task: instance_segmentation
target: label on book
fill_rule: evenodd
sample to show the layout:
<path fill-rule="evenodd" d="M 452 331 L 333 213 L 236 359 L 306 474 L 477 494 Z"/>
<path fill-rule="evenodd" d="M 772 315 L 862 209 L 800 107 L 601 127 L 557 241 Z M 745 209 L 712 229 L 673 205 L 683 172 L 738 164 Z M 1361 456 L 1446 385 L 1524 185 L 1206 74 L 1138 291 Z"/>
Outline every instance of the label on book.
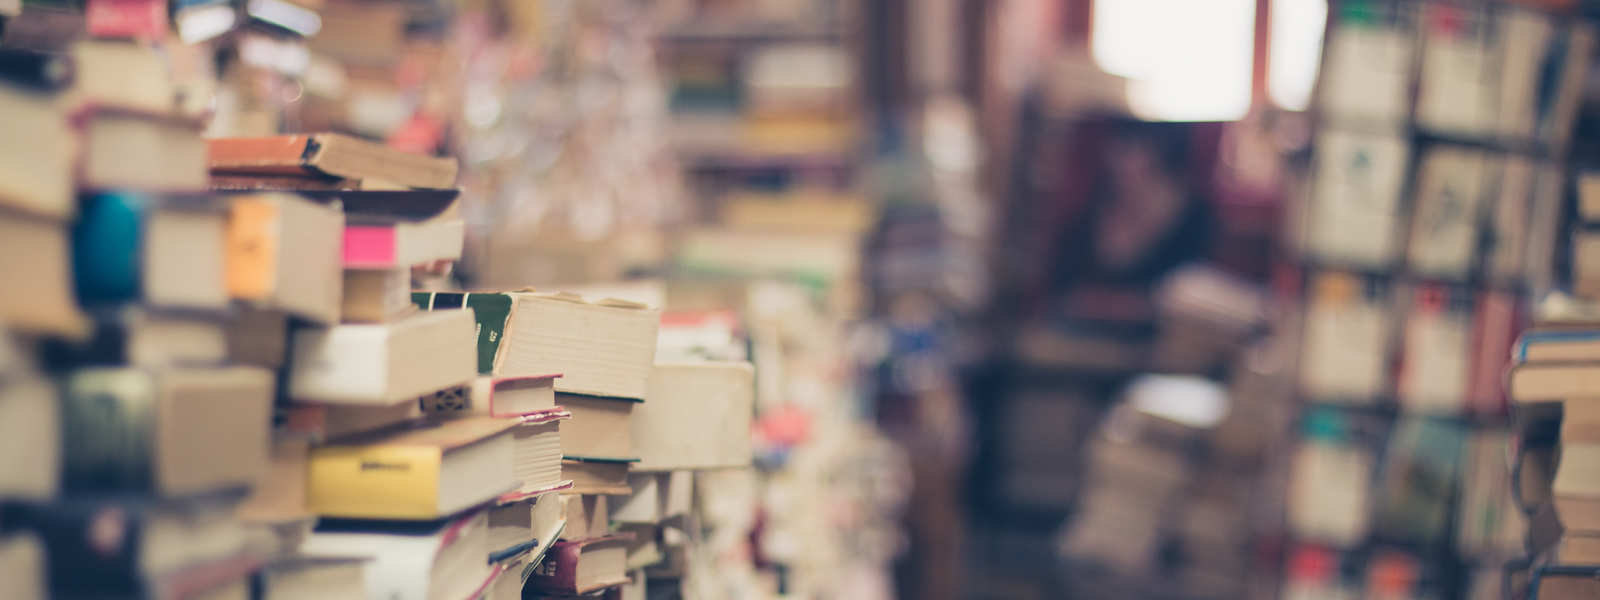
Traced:
<path fill-rule="evenodd" d="M 70 378 L 62 405 L 63 439 L 70 442 L 63 445 L 63 488 L 69 491 L 145 491 L 154 489 L 154 434 L 157 423 L 157 401 L 154 380 L 143 371 L 119 370 L 91 370 L 77 373 Z"/>
<path fill-rule="evenodd" d="M 231 297 L 246 299 L 258 299 L 267 297 L 272 293 L 278 248 L 277 225 L 280 218 L 279 206 L 271 200 L 247 197 L 235 199 L 230 209 L 226 238 L 226 286 Z"/>
<path fill-rule="evenodd" d="M 485 375 L 492 374 L 498 353 L 514 302 L 510 295 L 501 293 L 419 292 L 412 292 L 412 302 L 424 310 L 443 310 L 469 307 L 473 309 L 476 325 L 478 360 L 478 372 Z"/>
<path fill-rule="evenodd" d="M 308 468 L 307 504 L 311 512 L 326 516 L 386 519 L 426 519 L 438 517 L 438 502 L 441 454 L 438 448 L 409 446 L 365 447 L 359 446 L 327 446 L 312 451 Z"/>

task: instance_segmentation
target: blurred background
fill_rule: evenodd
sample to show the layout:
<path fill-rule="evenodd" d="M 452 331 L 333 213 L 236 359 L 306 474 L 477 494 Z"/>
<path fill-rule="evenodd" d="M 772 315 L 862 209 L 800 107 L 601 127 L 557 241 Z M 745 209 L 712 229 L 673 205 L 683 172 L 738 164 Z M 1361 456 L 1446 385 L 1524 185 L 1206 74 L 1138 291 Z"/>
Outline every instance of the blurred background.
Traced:
<path fill-rule="evenodd" d="M 180 89 L 211 100 L 208 137 L 334 130 L 459 160 L 466 247 L 454 269 L 429 275 L 433 289 L 570 289 L 663 305 L 662 348 L 756 363 L 755 471 L 727 474 L 707 519 L 727 526 L 698 598 L 1099 598 L 1486 599 L 1524 596 L 1530 519 L 1511 497 L 1514 427 L 1501 381 L 1514 339 L 1542 298 L 1571 284 L 1569 248 L 1585 170 L 1600 166 L 1600 75 L 1592 68 L 1599 4 L 1572 0 L 301 0 L 317 27 L 229 0 L 173 0 L 167 56 Z M 3 32 L 6 45 L 37 45 L 66 2 L 23 1 Z"/>

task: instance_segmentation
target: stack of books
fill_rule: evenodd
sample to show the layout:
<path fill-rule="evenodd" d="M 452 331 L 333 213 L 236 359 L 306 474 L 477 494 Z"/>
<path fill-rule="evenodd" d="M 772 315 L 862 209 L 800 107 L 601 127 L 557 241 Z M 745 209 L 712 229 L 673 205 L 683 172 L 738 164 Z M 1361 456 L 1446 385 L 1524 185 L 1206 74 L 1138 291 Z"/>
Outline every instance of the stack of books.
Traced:
<path fill-rule="evenodd" d="M 263 556 L 233 511 L 267 469 L 275 380 L 270 369 L 229 361 L 225 334 L 233 303 L 227 282 L 230 204 L 206 191 L 206 152 L 199 119 L 184 111 L 162 52 L 142 41 L 165 31 L 165 6 L 99 2 L 88 37 L 53 55 L 4 51 L 0 94 L 8 136 L 3 144 L 8 180 L 0 206 L 7 254 L 0 269 L 18 289 L 0 302 L 0 318 L 25 340 L 50 378 L 17 363 L 5 371 L 4 449 L 15 458 L 1 476 L 7 591 L 21 597 L 59 596 L 244 597 Z"/>

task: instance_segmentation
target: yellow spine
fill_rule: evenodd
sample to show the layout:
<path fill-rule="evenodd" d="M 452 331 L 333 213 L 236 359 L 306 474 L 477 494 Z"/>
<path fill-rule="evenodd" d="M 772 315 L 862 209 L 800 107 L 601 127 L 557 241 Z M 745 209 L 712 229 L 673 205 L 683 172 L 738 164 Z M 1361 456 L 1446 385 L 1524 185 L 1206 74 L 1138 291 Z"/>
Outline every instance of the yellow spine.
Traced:
<path fill-rule="evenodd" d="M 309 460 L 308 503 L 310 511 L 321 516 L 384 519 L 430 519 L 442 517 L 438 509 L 441 451 L 437 447 L 387 446 L 334 446 L 314 449 Z"/>
<path fill-rule="evenodd" d="M 257 300 L 269 297 L 274 291 L 279 238 L 276 231 L 281 217 L 278 204 L 266 199 L 246 197 L 235 199 L 231 207 L 226 231 L 226 270 L 225 283 L 230 296 L 237 299 Z"/>

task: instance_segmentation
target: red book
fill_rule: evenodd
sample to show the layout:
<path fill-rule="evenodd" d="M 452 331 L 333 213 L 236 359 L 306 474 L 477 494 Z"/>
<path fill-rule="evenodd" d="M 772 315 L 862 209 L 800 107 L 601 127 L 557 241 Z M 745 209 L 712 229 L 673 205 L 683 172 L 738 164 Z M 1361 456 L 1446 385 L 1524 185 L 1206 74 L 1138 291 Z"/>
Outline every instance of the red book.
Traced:
<path fill-rule="evenodd" d="M 583 594 L 627 583 L 626 557 L 628 544 L 632 539 L 632 534 L 620 533 L 596 538 L 558 542 L 551 547 L 543 561 L 527 582 L 528 589 L 565 594 Z"/>
<path fill-rule="evenodd" d="M 85 7 L 85 26 L 89 35 L 96 37 L 129 38 L 150 40 L 165 38 L 168 32 L 167 0 L 87 0 Z"/>

